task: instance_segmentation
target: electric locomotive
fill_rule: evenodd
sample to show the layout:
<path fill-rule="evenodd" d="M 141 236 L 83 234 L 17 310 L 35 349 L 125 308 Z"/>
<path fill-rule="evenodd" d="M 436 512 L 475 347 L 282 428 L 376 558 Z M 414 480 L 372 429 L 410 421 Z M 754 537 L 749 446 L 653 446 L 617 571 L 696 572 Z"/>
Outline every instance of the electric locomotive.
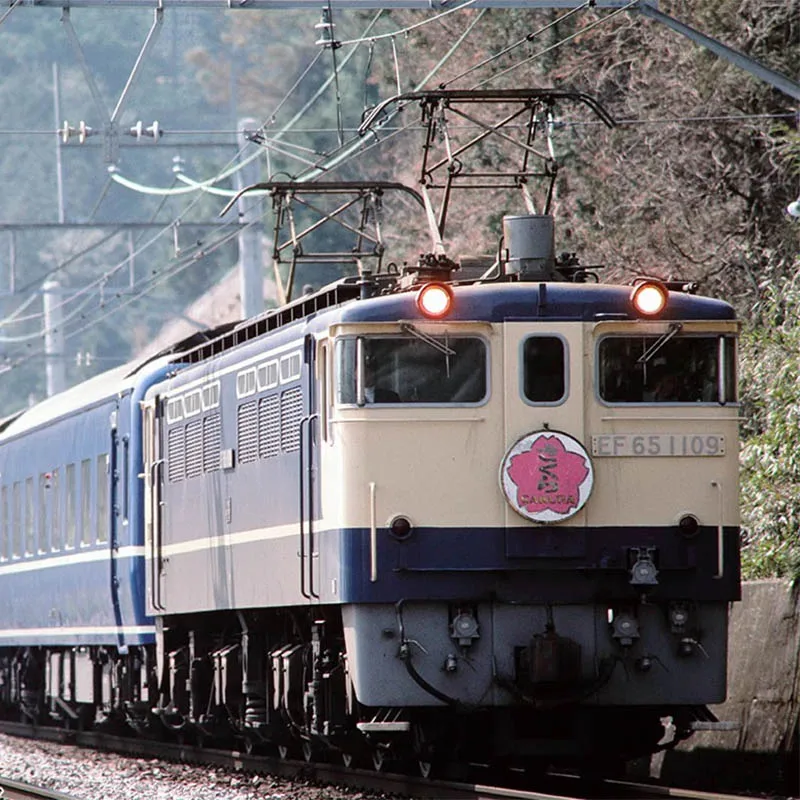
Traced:
<path fill-rule="evenodd" d="M 197 728 L 212 736 L 221 723 L 252 742 L 344 753 L 344 757 L 413 758 L 422 765 L 474 756 L 521 763 L 533 755 L 614 759 L 655 751 L 664 734 L 662 718 L 671 715 L 681 738 L 725 696 L 728 603 L 739 597 L 737 487 L 736 320 L 731 306 L 647 280 L 630 287 L 543 280 L 560 271 L 547 248 L 551 219 L 529 216 L 505 220 L 510 252 L 501 280 L 455 284 L 437 267 L 408 268 L 402 278 L 347 280 L 251 322 L 182 356 L 182 368 L 146 394 L 144 427 L 149 612 L 158 620 L 157 649 L 164 654 L 159 713 L 174 725 Z"/>
<path fill-rule="evenodd" d="M 600 283 L 571 257 L 555 257 L 553 219 L 548 213 L 505 217 L 499 255 L 490 270 L 459 269 L 441 250 L 444 211 L 432 225 L 433 250 L 402 270 L 360 269 L 358 274 L 116 375 L 127 410 L 139 401 L 142 417 L 124 414 L 127 451 L 108 388 L 45 406 L 67 433 L 78 418 L 115 444 L 102 484 L 75 478 L 44 488 L 45 505 L 13 498 L 29 475 L 65 473 L 65 453 L 46 458 L 44 421 L 29 411 L 0 435 L 0 454 L 19 456 L 29 441 L 43 457 L 11 474 L 11 505 L 2 504 L 0 591 L 21 592 L 16 573 L 57 576 L 81 560 L 111 567 L 110 576 L 92 572 L 97 604 L 83 609 L 66 584 L 49 583 L 53 596 L 13 606 L 0 631 L 0 701 L 38 720 L 45 714 L 66 721 L 120 719 L 144 735 L 163 725 L 183 737 L 229 741 L 317 758 L 414 763 L 421 769 L 473 760 L 523 767 L 544 761 L 607 764 L 667 747 L 714 718 L 707 706 L 725 698 L 728 604 L 740 595 L 735 311 L 727 303 L 693 294 L 691 286 L 644 278 L 625 286 Z M 36 539 L 61 542 L 77 507 L 85 520 L 107 519 L 107 527 L 86 527 L 87 552 L 36 554 Z M 123 586 L 137 609 L 135 631 L 119 622 L 119 545 L 126 544 L 133 578 Z M 566 93 L 522 90 L 492 95 L 504 103 L 521 102 L 536 127 L 535 103 L 551 104 Z M 422 96 L 428 121 L 442 118 L 433 105 L 488 97 L 436 92 Z M 419 193 L 405 188 L 429 211 L 430 164 Z M 103 635 L 81 638 L 103 614 Z M 354 187 L 319 183 L 317 190 L 338 193 Z M 450 169 L 445 196 L 463 170 Z M 13 549 L 29 530 L 30 551 Z"/>

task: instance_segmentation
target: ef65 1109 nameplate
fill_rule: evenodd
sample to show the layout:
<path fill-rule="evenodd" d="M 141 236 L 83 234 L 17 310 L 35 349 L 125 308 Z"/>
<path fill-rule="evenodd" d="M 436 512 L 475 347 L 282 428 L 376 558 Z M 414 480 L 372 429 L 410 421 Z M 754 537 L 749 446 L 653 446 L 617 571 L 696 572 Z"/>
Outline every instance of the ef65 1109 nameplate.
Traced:
<path fill-rule="evenodd" d="M 591 452 L 594 457 L 710 457 L 725 455 L 725 436 L 718 434 L 655 434 L 612 434 L 592 435 L 591 440 Z"/>

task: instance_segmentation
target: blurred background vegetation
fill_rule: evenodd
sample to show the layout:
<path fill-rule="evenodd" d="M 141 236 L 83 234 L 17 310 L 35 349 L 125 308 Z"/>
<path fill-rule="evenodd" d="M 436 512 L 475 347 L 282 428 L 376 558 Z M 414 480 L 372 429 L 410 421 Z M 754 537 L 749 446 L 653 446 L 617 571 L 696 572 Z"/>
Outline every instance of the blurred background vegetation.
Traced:
<path fill-rule="evenodd" d="M 286 157 L 280 148 L 262 148 L 261 177 L 297 177 L 321 162 L 332 179 L 383 178 L 415 185 L 420 151 L 415 109 L 409 106 L 379 136 L 358 138 L 354 133 L 366 109 L 396 92 L 447 84 L 453 88 L 531 86 L 575 89 L 595 96 L 620 123 L 610 131 L 570 108 L 562 109 L 555 143 L 562 164 L 555 195 L 558 250 L 577 252 L 584 264 L 603 265 L 606 279 L 625 281 L 640 273 L 700 281 L 702 291 L 731 301 L 744 321 L 741 345 L 743 559 L 747 576 L 800 575 L 800 430 L 799 223 L 784 212 L 800 192 L 800 143 L 797 102 L 671 31 L 635 13 L 588 9 L 567 16 L 563 10 L 482 10 L 467 8 L 423 24 L 433 12 L 336 12 L 336 40 L 363 40 L 332 50 L 318 47 L 320 12 L 169 10 L 120 121 L 120 129 L 157 120 L 166 132 L 159 143 L 122 136 L 116 172 L 145 187 L 175 188 L 174 158 L 180 158 L 187 174 L 201 181 L 220 174 L 236 155 L 236 121 L 249 115 L 260 121 L 263 133 L 304 154 L 305 163 Z M 19 7 L 0 25 L 0 176 L 0 222 L 29 224 L 13 234 L 0 230 L 0 358 L 0 417 L 44 396 L 40 286 L 49 277 L 58 278 L 65 290 L 68 380 L 71 384 L 131 358 L 170 320 L 220 281 L 238 261 L 230 223 L 217 218 L 225 199 L 198 192 L 172 196 L 131 191 L 111 182 L 100 136 L 61 147 L 67 222 L 172 221 L 180 224 L 127 234 L 113 230 L 41 230 L 29 226 L 58 220 L 53 64 L 59 65 L 60 115 L 74 126 L 81 120 L 102 129 L 102 121 L 57 9 Z M 660 9 L 789 76 L 800 76 L 800 23 L 795 2 L 752 0 L 661 0 Z M 151 11 L 76 9 L 70 16 L 100 91 L 113 109 L 152 21 Z M 519 196 L 476 195 L 459 200 L 448 220 L 448 248 L 455 256 L 495 253 L 502 214 L 523 211 Z M 408 260 L 427 248 L 417 209 L 403 203 L 388 208 L 383 223 L 392 261 Z M 299 280 L 321 285 L 336 276 L 329 271 L 304 273 Z M 486 163 L 504 163 L 509 153 L 486 147 Z M 267 248 L 273 222 L 267 212 L 262 229 Z M 216 227 L 191 227 L 199 221 L 219 223 Z M 230 177 L 217 186 L 232 189 Z"/>

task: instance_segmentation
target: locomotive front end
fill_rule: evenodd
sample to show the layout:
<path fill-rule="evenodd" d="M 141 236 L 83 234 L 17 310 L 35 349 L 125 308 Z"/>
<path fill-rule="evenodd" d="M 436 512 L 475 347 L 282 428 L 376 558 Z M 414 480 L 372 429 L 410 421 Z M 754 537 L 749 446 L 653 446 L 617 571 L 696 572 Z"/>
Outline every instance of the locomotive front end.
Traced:
<path fill-rule="evenodd" d="M 322 475 L 337 471 L 342 494 L 327 499 L 350 533 L 341 540 L 341 594 L 348 671 L 357 700 L 376 714 L 359 728 L 377 738 L 401 729 L 417 740 L 453 743 L 478 734 L 500 758 L 539 754 L 632 756 L 655 749 L 664 732 L 662 717 L 673 716 L 680 737 L 688 734 L 695 719 L 711 719 L 704 706 L 725 697 L 728 602 L 739 597 L 737 482 L 736 322 L 728 305 L 672 291 L 655 282 L 651 293 L 610 286 L 519 282 L 454 288 L 445 314 L 434 319 L 405 304 L 395 322 L 345 321 L 334 332 L 332 370 L 336 383 L 327 432 L 331 446 L 322 461 Z M 464 731 L 464 710 L 487 718 Z"/>

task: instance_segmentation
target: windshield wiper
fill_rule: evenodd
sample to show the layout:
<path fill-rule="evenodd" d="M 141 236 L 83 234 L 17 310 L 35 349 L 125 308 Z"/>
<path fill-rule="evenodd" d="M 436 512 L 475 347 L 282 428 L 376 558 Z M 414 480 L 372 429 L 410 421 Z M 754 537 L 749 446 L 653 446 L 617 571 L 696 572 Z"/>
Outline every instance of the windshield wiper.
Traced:
<path fill-rule="evenodd" d="M 448 346 L 437 339 L 422 332 L 409 323 L 401 323 L 401 330 L 412 335 L 433 348 L 447 356 L 453 356 L 457 353 Z"/>
<path fill-rule="evenodd" d="M 669 325 L 668 330 L 653 343 L 636 361 L 637 364 L 646 364 L 662 347 L 682 330 L 683 324 L 679 322 L 674 322 Z"/>

